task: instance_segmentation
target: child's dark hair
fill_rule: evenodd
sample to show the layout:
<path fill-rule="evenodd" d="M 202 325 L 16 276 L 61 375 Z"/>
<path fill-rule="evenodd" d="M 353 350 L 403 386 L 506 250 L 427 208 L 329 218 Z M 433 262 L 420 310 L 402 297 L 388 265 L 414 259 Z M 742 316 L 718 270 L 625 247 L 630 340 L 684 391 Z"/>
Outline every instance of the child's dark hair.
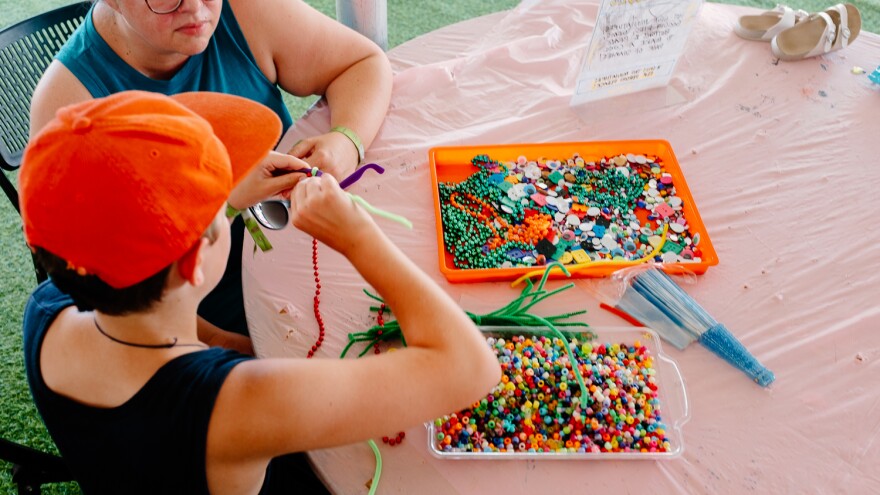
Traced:
<path fill-rule="evenodd" d="M 108 315 L 119 316 L 147 310 L 155 303 L 161 300 L 169 273 L 172 265 L 167 266 L 152 276 L 134 285 L 120 289 L 113 288 L 95 275 L 79 275 L 76 270 L 70 269 L 67 261 L 37 246 L 34 251 L 34 260 L 44 268 L 56 286 L 71 297 L 80 311 L 96 310 Z"/>
<path fill-rule="evenodd" d="M 95 275 L 80 275 L 76 270 L 71 269 L 68 262 L 43 248 L 37 247 L 33 250 L 35 260 L 47 273 L 58 288 L 70 296 L 80 311 L 89 311 L 96 310 L 111 316 L 122 316 L 127 314 L 145 311 L 161 300 L 169 273 L 173 264 L 167 266 L 155 274 L 136 284 L 122 289 L 113 288 Z M 212 245 L 219 236 L 218 223 L 215 219 L 207 228 L 202 235 Z"/>

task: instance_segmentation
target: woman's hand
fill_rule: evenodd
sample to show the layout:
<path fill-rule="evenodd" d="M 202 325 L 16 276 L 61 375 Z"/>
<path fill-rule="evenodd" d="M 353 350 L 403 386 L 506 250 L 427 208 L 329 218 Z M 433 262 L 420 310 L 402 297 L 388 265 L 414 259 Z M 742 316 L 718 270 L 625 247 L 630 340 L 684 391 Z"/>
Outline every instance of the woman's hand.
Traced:
<path fill-rule="evenodd" d="M 291 189 L 307 174 L 299 173 L 289 173 L 294 170 L 309 169 L 310 165 L 304 161 L 290 155 L 272 151 L 232 190 L 228 201 L 230 206 L 239 210 L 249 207 L 262 201 L 278 195 L 289 197 Z"/>
<path fill-rule="evenodd" d="M 296 144 L 288 153 L 323 171 L 332 175 L 339 181 L 354 172 L 359 162 L 359 153 L 353 142 L 342 133 L 336 131 L 304 139 Z"/>

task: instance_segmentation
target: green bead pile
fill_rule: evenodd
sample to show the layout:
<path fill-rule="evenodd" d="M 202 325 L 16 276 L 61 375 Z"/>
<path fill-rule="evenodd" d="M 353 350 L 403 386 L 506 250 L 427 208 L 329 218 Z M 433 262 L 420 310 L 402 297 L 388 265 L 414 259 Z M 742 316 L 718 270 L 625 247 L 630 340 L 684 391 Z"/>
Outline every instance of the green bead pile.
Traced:
<path fill-rule="evenodd" d="M 500 204 L 504 193 L 489 181 L 491 173 L 484 165 L 485 161 L 498 165 L 485 155 L 478 155 L 471 162 L 480 169 L 461 183 L 440 183 L 439 188 L 444 245 L 453 256 L 454 267 L 462 269 L 497 268 L 506 262 L 531 266 L 531 263 L 525 263 L 508 255 L 512 249 L 533 250 L 534 246 L 519 242 L 511 242 L 494 249 L 488 249 L 487 245 L 493 234 L 489 226 L 466 212 L 451 205 L 450 197 L 455 193 L 464 195 L 469 194 L 492 204 Z M 513 225 L 522 222 L 524 215 L 524 205 L 515 202 L 512 213 L 507 213 L 499 209 L 497 214 Z"/>

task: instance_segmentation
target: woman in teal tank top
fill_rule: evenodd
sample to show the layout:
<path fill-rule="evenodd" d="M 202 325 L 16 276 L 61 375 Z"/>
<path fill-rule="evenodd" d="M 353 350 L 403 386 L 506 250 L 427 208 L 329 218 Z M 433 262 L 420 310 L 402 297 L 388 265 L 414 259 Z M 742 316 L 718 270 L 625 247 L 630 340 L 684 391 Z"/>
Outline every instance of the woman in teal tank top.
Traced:
<path fill-rule="evenodd" d="M 287 153 L 340 178 L 349 174 L 362 160 L 363 147 L 369 146 L 383 121 L 390 100 L 391 72 L 387 58 L 377 45 L 298 0 L 97 0 L 86 19 L 51 64 L 36 88 L 31 107 L 31 136 L 44 126 L 62 106 L 131 89 L 138 89 L 171 95 L 189 91 L 209 91 L 236 94 L 262 103 L 277 112 L 286 131 L 293 122 L 282 100 L 280 88 L 296 96 L 323 95 L 332 113 L 328 132 L 302 140 Z M 213 343 L 251 352 L 249 339 L 230 333 L 247 334 L 241 286 L 241 260 L 244 228 L 239 219 L 233 225 L 233 244 L 226 273 L 217 288 L 203 302 L 200 308 L 200 337 Z M 246 181 L 255 188 L 240 195 L 236 205 L 236 194 L 247 185 L 238 186 L 229 203 L 240 210 L 279 191 L 271 176 L 262 181 Z M 298 168 L 297 160 L 275 153 L 269 157 L 274 168 Z"/>
<path fill-rule="evenodd" d="M 87 15 L 83 22 L 83 26 L 74 33 L 55 58 L 86 87 L 92 97 L 97 98 L 133 88 L 170 95 L 190 91 L 210 91 L 234 94 L 260 102 L 275 111 L 281 119 L 285 131 L 291 126 L 292 120 L 285 106 L 278 86 L 267 78 L 257 65 L 232 10 L 227 6 L 221 9 L 218 23 L 205 49 L 187 58 L 181 67 L 166 77 L 152 78 L 129 65 L 108 43 L 97 31 L 91 15 Z"/>

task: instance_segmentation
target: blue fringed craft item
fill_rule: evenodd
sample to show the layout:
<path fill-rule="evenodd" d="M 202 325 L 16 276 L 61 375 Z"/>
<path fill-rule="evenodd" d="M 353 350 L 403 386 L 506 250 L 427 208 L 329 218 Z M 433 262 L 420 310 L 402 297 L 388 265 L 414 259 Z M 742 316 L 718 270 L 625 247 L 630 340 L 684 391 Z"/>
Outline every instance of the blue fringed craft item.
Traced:
<path fill-rule="evenodd" d="M 720 324 L 667 275 L 661 269 L 651 268 L 632 277 L 623 294 L 615 306 L 656 331 L 667 341 L 679 349 L 683 349 L 695 340 L 714 353 L 742 371 L 762 387 L 770 385 L 775 379 L 774 373 L 762 365 L 727 329 L 724 325 Z"/>
<path fill-rule="evenodd" d="M 876 69 L 868 76 L 870 81 L 876 84 L 880 84 L 880 67 L 879 65 L 877 69 Z"/>

